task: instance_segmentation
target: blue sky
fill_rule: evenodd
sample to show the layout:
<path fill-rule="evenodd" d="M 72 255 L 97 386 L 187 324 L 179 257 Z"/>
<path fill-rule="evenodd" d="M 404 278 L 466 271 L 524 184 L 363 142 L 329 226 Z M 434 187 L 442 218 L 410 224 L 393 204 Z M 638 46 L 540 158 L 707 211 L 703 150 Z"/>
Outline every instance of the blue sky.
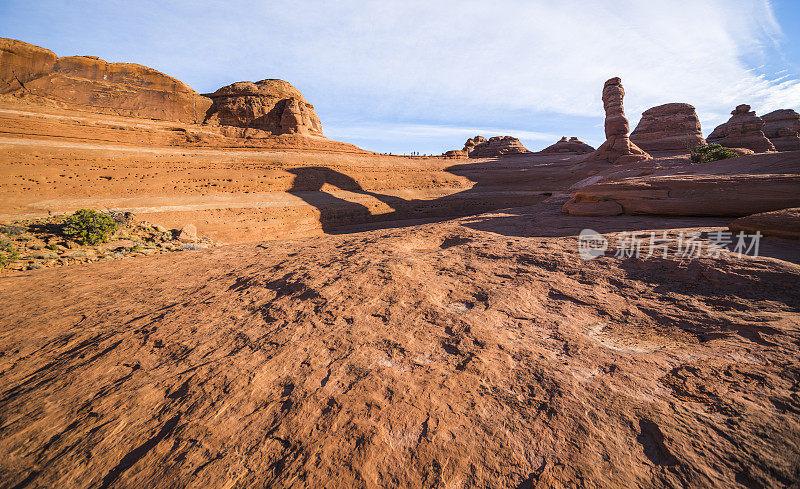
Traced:
<path fill-rule="evenodd" d="M 461 147 L 468 136 L 517 135 L 529 149 L 539 150 L 563 136 L 577 136 L 595 146 L 603 141 L 603 113 L 600 94 L 604 80 L 621 75 L 626 89 L 625 108 L 633 128 L 643 110 L 666 102 L 687 102 L 697 107 L 705 135 L 727 119 L 733 106 L 748 102 L 759 115 L 778 108 L 800 109 L 800 0 L 566 0 L 420 1 L 416 0 L 259 2 L 255 1 L 107 1 L 0 0 L 0 36 L 15 38 L 51 49 L 58 55 L 95 55 L 107 60 L 141 63 L 177 77 L 203 94 L 235 81 L 279 78 L 292 82 L 317 109 L 326 135 L 375 151 L 436 153 Z"/>

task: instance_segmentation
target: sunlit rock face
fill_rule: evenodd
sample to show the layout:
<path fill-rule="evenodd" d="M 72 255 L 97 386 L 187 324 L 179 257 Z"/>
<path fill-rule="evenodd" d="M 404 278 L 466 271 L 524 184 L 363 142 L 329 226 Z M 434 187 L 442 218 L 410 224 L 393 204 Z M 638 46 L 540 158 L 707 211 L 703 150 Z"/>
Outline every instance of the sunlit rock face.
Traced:
<path fill-rule="evenodd" d="M 498 136 L 487 139 L 481 136 L 477 136 L 466 141 L 464 148 L 470 158 L 483 158 L 517 154 L 530 153 L 519 140 L 511 136 Z"/>
<path fill-rule="evenodd" d="M 90 112 L 183 122 L 201 122 L 211 104 L 211 100 L 197 93 L 184 83 L 149 67 L 131 63 L 110 63 L 93 56 L 81 56 L 57 57 L 52 51 L 17 40 L 0 38 L 0 94 L 6 94 L 21 102 L 55 106 Z"/>
<path fill-rule="evenodd" d="M 305 100 L 300 92 L 288 82 L 276 79 L 266 79 L 254 83 L 249 81 L 239 82 L 220 88 L 216 92 L 206 95 L 214 101 L 206 119 L 206 123 L 257 129 L 277 135 L 282 134 L 295 134 L 323 136 L 322 126 L 313 106 Z"/>

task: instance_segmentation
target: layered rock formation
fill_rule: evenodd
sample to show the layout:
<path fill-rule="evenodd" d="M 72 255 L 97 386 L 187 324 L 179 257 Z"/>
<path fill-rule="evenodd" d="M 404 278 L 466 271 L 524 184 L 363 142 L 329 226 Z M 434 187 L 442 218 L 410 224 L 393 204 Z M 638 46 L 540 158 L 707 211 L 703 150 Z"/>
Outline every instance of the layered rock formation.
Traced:
<path fill-rule="evenodd" d="M 662 151 L 679 151 L 687 153 L 699 146 L 707 144 L 702 135 L 700 121 L 693 106 L 685 103 L 670 103 L 650 108 L 644 112 L 640 121 L 630 136 L 630 140 L 636 145 L 645 151 L 651 152 Z"/>
<path fill-rule="evenodd" d="M 800 195 L 797 191 L 800 186 L 800 175 L 675 175 L 673 176 L 630 178 L 615 182 L 593 184 L 580 190 L 562 208 L 566 214 L 581 216 L 598 216 L 626 214 L 642 214 L 684 216 L 741 216 L 784 208 L 800 206 Z"/>
<path fill-rule="evenodd" d="M 605 132 L 607 140 L 589 157 L 587 161 L 606 161 L 616 164 L 621 164 L 651 159 L 651 156 L 629 140 L 629 124 L 624 112 L 623 101 L 625 91 L 618 76 L 605 81 L 602 98 L 606 115 L 605 122 Z"/>
<path fill-rule="evenodd" d="M 790 208 L 775 211 L 755 214 L 739 218 L 735 220 L 729 225 L 729 229 L 734 233 L 743 232 L 747 234 L 753 234 L 759 231 L 762 235 L 769 236 L 775 236 L 783 238 L 796 239 L 800 239 L 800 208 Z"/>
<path fill-rule="evenodd" d="M 778 151 L 791 151 L 800 150 L 800 114 L 791 109 L 781 109 L 768 113 L 761 118 L 765 123 L 763 130 L 765 136 L 769 139 Z"/>
<path fill-rule="evenodd" d="M 148 67 L 130 63 L 110 63 L 96 57 L 86 56 L 57 57 L 52 51 L 17 40 L 0 38 L 0 93 L 26 102 L 49 105 L 91 112 L 184 122 L 201 122 L 212 101 L 200 95 L 180 81 Z"/>
<path fill-rule="evenodd" d="M 469 153 L 477 146 L 486 143 L 487 139 L 485 137 L 478 135 L 473 138 L 469 138 L 465 143 L 463 150 Z"/>
<path fill-rule="evenodd" d="M 561 138 L 558 142 L 538 152 L 541 154 L 556 154 L 560 153 L 581 154 L 585 154 L 594 152 L 595 148 L 581 141 L 576 137 L 572 137 L 568 139 L 566 136 Z"/>
<path fill-rule="evenodd" d="M 763 131 L 765 122 L 752 111 L 749 105 L 743 104 L 738 106 L 731 112 L 732 116 L 727 122 L 716 127 L 707 138 L 708 144 L 720 144 L 727 147 L 736 148 L 746 148 L 758 152 L 774 151 L 775 147 L 765 135 Z"/>
<path fill-rule="evenodd" d="M 519 154 L 524 154 L 529 152 L 518 139 L 511 136 L 498 136 L 487 139 L 481 136 L 477 136 L 466 141 L 464 148 L 470 158 L 483 158 Z"/>
<path fill-rule="evenodd" d="M 261 130 L 274 135 L 293 134 L 323 136 L 321 123 L 312 105 L 305 100 L 300 92 L 288 82 L 276 79 L 266 79 L 254 83 L 249 81 L 239 82 L 223 87 L 211 94 L 207 94 L 213 101 L 205 122 L 209 123 Z"/>
<path fill-rule="evenodd" d="M 625 178 L 620 174 L 611 176 L 610 181 L 602 181 L 578 189 L 562 208 L 563 212 L 577 216 L 597 216 L 627 214 L 644 214 L 682 216 L 742 216 L 800 206 L 800 171 L 793 153 L 774 153 L 745 156 L 737 158 L 663 170 L 653 175 L 642 175 Z"/>

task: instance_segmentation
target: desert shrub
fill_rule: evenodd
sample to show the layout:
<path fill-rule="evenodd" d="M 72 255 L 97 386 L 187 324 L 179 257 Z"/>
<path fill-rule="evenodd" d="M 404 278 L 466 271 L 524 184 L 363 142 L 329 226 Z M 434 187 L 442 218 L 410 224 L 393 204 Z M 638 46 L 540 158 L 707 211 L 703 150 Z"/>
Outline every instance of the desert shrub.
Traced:
<path fill-rule="evenodd" d="M 4 268 L 9 264 L 16 261 L 19 257 L 19 253 L 11 242 L 7 240 L 0 239 L 0 268 Z"/>
<path fill-rule="evenodd" d="M 62 231 L 64 235 L 76 241 L 90 245 L 109 241 L 109 235 L 117 229 L 117 224 L 112 217 L 104 213 L 95 210 L 87 209 L 80 209 L 70 216 L 68 216 L 64 219 Z"/>
<path fill-rule="evenodd" d="M 692 151 L 691 158 L 694 163 L 702 163 L 721 160 L 738 157 L 740 155 L 730 148 L 724 147 L 719 144 L 708 144 L 700 146 Z"/>
<path fill-rule="evenodd" d="M 0 227 L 0 231 L 9 236 L 19 236 L 23 234 L 27 231 L 26 227 L 20 225 L 14 224 L 8 224 Z"/>

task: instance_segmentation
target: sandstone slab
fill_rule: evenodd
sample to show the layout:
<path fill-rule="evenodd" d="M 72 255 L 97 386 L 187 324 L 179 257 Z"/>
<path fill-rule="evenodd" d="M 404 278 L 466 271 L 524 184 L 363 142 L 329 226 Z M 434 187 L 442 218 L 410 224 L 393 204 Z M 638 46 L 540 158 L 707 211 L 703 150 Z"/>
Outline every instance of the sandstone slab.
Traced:
<path fill-rule="evenodd" d="M 733 233 L 744 232 L 748 234 L 753 234 L 758 231 L 763 235 L 794 239 L 800 239 L 800 208 L 790 208 L 775 211 L 755 214 L 739 218 L 735 220 L 728 226 Z"/>
<path fill-rule="evenodd" d="M 0 365 L 3 375 L 0 475 L 1 486 L 72 487 L 402 487 L 427 489 L 462 480 L 461 487 L 501 488 L 650 487 L 720 488 L 784 486 L 796 477 L 800 356 L 798 266 L 773 258 L 621 259 L 608 255 L 587 262 L 579 258 L 573 227 L 595 229 L 617 242 L 614 229 L 662 229 L 663 218 L 562 218 L 550 206 L 399 229 L 248 244 L 55 269 L 32 270 L 0 279 Z M 680 219 L 677 227 L 709 231 L 707 220 Z"/>
<path fill-rule="evenodd" d="M 578 190 L 563 207 L 564 212 L 573 215 L 615 215 L 619 213 L 608 201 L 617 202 L 625 214 L 641 214 L 687 216 L 741 216 L 791 207 L 800 206 L 800 175 L 767 175 L 679 175 L 630 178 L 614 182 L 594 184 Z M 608 213 L 602 214 L 606 208 Z"/>

